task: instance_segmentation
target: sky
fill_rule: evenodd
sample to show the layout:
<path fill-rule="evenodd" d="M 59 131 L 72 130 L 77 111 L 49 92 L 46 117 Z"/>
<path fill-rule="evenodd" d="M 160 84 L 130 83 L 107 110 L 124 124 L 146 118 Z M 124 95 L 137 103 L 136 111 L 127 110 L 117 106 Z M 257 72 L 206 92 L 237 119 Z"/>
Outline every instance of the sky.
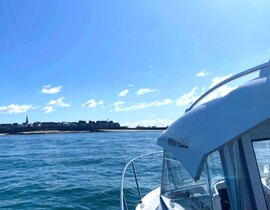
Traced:
<path fill-rule="evenodd" d="M 115 0 L 111 1 L 103 0 L 94 1 L 88 0 L 71 1 L 67 0 L 49 0 L 45 1 L 27 0 L 0 0 L 0 123 L 23 123 L 27 114 L 31 123 L 37 121 L 50 122 L 89 120 L 112 120 L 133 127 L 137 125 L 149 126 L 167 126 L 180 117 L 194 100 L 212 86 L 223 79 L 254 66 L 267 62 L 270 58 L 270 0 L 223 0 L 215 1 L 211 0 L 197 1 L 172 0 L 168 1 L 156 0 Z M 227 85 L 211 96 L 222 96 L 236 87 Z"/>

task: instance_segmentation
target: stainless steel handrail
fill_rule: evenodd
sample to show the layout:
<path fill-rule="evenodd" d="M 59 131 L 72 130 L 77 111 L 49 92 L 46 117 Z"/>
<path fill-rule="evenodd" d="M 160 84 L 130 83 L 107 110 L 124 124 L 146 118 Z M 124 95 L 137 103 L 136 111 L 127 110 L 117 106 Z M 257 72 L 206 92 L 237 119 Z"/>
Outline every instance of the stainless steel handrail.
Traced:
<path fill-rule="evenodd" d="M 127 169 L 130 164 L 132 164 L 133 171 L 139 196 L 141 200 L 141 195 L 139 186 L 135 169 L 134 165 L 134 161 L 135 161 L 142 158 L 149 156 L 158 155 L 156 154 L 161 154 L 164 152 L 162 151 L 158 151 L 156 152 L 150 153 L 138 156 L 129 161 L 126 165 L 124 169 L 122 174 L 121 185 L 120 196 L 120 200 L 121 210 L 127 210 L 127 205 L 125 200 L 124 191 L 124 186 L 125 174 Z"/>
<path fill-rule="evenodd" d="M 258 71 L 268 66 L 269 64 L 268 62 L 257 66 L 244 71 L 233 76 L 227 79 L 226 79 L 213 87 L 206 92 L 195 101 L 185 112 L 187 113 L 189 111 L 205 97 L 218 88 L 226 84 L 227 83 L 244 76 L 251 73 Z"/>

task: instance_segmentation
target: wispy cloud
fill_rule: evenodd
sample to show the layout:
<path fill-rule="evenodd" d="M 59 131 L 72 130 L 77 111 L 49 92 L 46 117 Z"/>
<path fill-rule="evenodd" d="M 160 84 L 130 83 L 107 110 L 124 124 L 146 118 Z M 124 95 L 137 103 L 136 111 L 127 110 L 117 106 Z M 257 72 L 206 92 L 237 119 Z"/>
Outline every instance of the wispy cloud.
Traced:
<path fill-rule="evenodd" d="M 123 101 L 117 101 L 113 104 L 114 108 L 115 109 L 113 110 L 117 112 L 122 110 L 124 108 L 122 107 L 125 102 Z"/>
<path fill-rule="evenodd" d="M 216 98 L 221 97 L 226 95 L 238 87 L 239 86 L 233 85 L 235 86 L 228 85 L 230 84 L 225 84 L 212 92 L 207 96 L 203 99 L 201 103 L 204 103 L 212 100 Z M 228 74 L 228 75 L 214 77 L 211 81 L 211 83 L 209 87 L 209 89 L 213 87 L 226 79 L 232 76 L 232 74 Z"/>
<path fill-rule="evenodd" d="M 198 93 L 199 87 L 194 87 L 193 89 L 188 92 L 184 94 L 179 98 L 176 101 L 176 105 L 179 106 L 186 106 L 191 104 L 192 103 L 199 97 Z"/>
<path fill-rule="evenodd" d="M 174 102 L 170 99 L 165 99 L 163 100 L 159 100 L 147 103 L 139 103 L 129 106 L 125 107 L 124 104 L 126 103 L 122 101 L 118 101 L 114 103 L 114 111 L 118 112 L 123 111 L 133 111 L 135 110 L 142 109 L 150 107 L 158 107 L 168 105 L 173 103 Z"/>
<path fill-rule="evenodd" d="M 41 91 L 41 93 L 46 94 L 55 94 L 61 92 L 62 86 L 52 87 L 51 87 L 50 83 L 49 85 L 44 85 Z"/>
<path fill-rule="evenodd" d="M 52 100 L 47 103 L 48 106 L 55 106 L 64 107 L 68 107 L 71 105 L 69 103 L 65 103 L 64 101 L 65 97 L 62 97 L 55 100 Z"/>
<path fill-rule="evenodd" d="M 143 126 L 147 127 L 150 126 L 165 127 L 170 125 L 171 123 L 172 125 L 173 120 L 169 119 L 164 119 L 157 118 L 153 119 L 146 119 L 142 120 L 134 121 L 123 123 L 125 125 L 132 128 L 139 126 Z"/>
<path fill-rule="evenodd" d="M 158 101 L 152 102 L 153 106 L 157 106 L 156 107 L 168 105 L 173 103 L 174 102 L 170 99 L 165 99 L 161 101 Z"/>
<path fill-rule="evenodd" d="M 156 89 L 143 88 L 139 89 L 136 93 L 138 95 L 143 95 L 149 93 L 156 92 L 157 90 Z"/>
<path fill-rule="evenodd" d="M 65 108 L 70 107 L 70 104 L 69 103 L 65 103 L 64 101 L 65 97 L 62 97 L 54 100 L 50 100 L 41 110 L 43 113 L 47 114 L 52 112 L 56 110 L 53 108 L 57 107 L 60 107 Z"/>
<path fill-rule="evenodd" d="M 233 75 L 231 74 L 229 74 L 227 75 L 214 77 L 211 81 L 210 87 L 208 88 L 211 88 L 218 84 L 219 83 L 225 80 L 226 79 L 227 79 Z"/>
<path fill-rule="evenodd" d="M 97 104 L 100 105 L 104 105 L 104 100 L 100 100 L 100 102 L 99 100 Z"/>
<path fill-rule="evenodd" d="M 209 86 L 208 88 L 206 87 L 198 88 L 200 87 L 195 87 L 190 91 L 189 92 L 184 94 L 179 98 L 176 101 L 176 105 L 179 106 L 186 106 L 190 105 L 198 99 L 200 95 L 204 93 L 207 89 L 209 89 L 213 87 L 224 80 L 232 76 L 232 74 L 228 74 L 228 75 L 214 77 L 211 81 Z M 225 84 L 209 94 L 201 101 L 201 103 L 205 103 L 219 97 L 225 96 L 226 95 L 233 90 L 237 88 L 237 86 L 231 86 L 227 84 Z"/>
<path fill-rule="evenodd" d="M 46 106 L 41 109 L 43 113 L 47 114 L 53 112 L 54 110 L 53 106 Z"/>
<path fill-rule="evenodd" d="M 103 106 L 104 104 L 104 100 L 102 100 L 96 101 L 95 99 L 91 99 L 87 101 L 83 104 L 81 106 L 85 107 L 92 108 L 99 106 Z"/>
<path fill-rule="evenodd" d="M 224 85 L 222 86 L 211 93 L 203 99 L 202 99 L 201 103 L 205 103 L 214 99 L 217 98 L 221 97 L 226 95 L 238 87 L 236 86 L 232 86 Z"/>
<path fill-rule="evenodd" d="M 207 70 L 203 70 L 203 71 L 197 73 L 196 76 L 199 77 L 204 77 L 210 74 L 211 72 Z"/>
<path fill-rule="evenodd" d="M 89 100 L 83 104 L 81 105 L 84 107 L 93 108 L 97 106 L 97 104 L 95 100 L 93 99 L 91 99 Z"/>
<path fill-rule="evenodd" d="M 34 109 L 33 105 L 23 105 L 11 104 L 7 106 L 4 106 L 0 107 L 0 113 L 3 114 L 11 114 L 24 113 L 32 109 Z"/>
<path fill-rule="evenodd" d="M 152 70 L 153 66 L 151 65 L 149 65 L 148 68 L 150 70 Z"/>
<path fill-rule="evenodd" d="M 129 84 L 129 87 L 133 87 L 135 85 L 133 84 Z"/>
<path fill-rule="evenodd" d="M 121 91 L 118 95 L 119 97 L 123 97 L 127 95 L 129 92 L 129 90 L 127 89 L 125 89 Z"/>

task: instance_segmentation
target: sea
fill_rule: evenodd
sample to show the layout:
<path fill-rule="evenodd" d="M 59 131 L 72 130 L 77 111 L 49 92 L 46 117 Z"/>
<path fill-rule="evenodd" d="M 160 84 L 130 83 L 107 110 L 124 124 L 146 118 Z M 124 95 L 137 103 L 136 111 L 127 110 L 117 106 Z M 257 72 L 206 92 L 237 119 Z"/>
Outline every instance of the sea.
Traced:
<path fill-rule="evenodd" d="M 82 133 L 48 134 L 18 135 L 12 135 L 0 136 L 0 209 L 41 209 L 70 210 L 74 209 L 78 210 L 82 209 L 105 210 L 116 210 L 120 209 L 120 189 L 122 172 L 127 162 L 136 156 L 163 150 L 155 144 L 162 131 L 128 131 L 126 132 L 104 132 Z M 135 168 L 140 192 L 142 196 L 154 188 L 159 187 L 160 183 L 162 159 L 162 155 L 155 155 L 135 162 Z M 126 199 L 128 203 L 129 209 L 135 209 L 135 205 L 140 200 L 138 189 L 134 177 L 133 167 L 129 167 L 126 174 L 124 189 Z"/>

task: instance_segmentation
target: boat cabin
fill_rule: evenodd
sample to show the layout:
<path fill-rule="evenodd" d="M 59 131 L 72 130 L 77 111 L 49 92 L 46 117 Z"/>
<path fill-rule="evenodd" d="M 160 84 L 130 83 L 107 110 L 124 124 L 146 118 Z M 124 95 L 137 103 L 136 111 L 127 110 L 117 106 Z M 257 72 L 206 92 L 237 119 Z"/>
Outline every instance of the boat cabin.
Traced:
<path fill-rule="evenodd" d="M 270 209 L 270 119 L 266 121 L 246 132 L 238 136 L 231 141 L 205 155 L 201 163 L 202 167 L 196 178 L 191 175 L 185 167 L 173 153 L 165 150 L 164 154 L 161 186 L 160 190 L 161 200 L 167 208 L 162 209 L 203 209 L 208 210 L 213 209 L 218 210 L 241 209 Z M 192 165 L 192 157 L 189 164 Z"/>
<path fill-rule="evenodd" d="M 222 82 L 211 89 L 193 103 L 183 116 L 172 124 L 158 139 L 157 144 L 163 148 L 163 161 L 161 186 L 143 197 L 135 210 L 164 210 L 168 209 L 183 210 L 236 210 L 251 209 L 265 210 L 270 209 L 270 62 L 268 62 L 238 74 Z M 234 80 L 259 70 L 258 77 L 242 84 L 226 95 L 198 105 L 208 95 L 218 88 Z M 126 209 L 122 203 L 122 209 Z"/>
<path fill-rule="evenodd" d="M 227 95 L 188 110 L 183 116 L 169 127 L 161 136 L 158 140 L 158 144 L 164 148 L 164 154 L 162 176 L 162 181 L 160 191 L 161 200 L 168 209 L 213 209 L 217 210 L 242 209 L 270 209 L 270 90 L 270 66 L 267 62 L 261 69 L 260 76 L 241 85 Z"/>

